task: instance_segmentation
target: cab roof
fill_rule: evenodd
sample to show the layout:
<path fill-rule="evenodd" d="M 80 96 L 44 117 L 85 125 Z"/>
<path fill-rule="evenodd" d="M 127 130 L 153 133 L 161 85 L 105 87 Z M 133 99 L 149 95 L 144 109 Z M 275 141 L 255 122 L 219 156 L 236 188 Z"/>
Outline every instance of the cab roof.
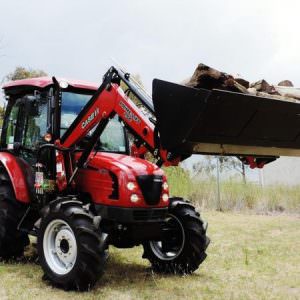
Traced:
<path fill-rule="evenodd" d="M 51 85 L 53 85 L 53 81 L 51 77 L 39 77 L 37 78 L 32 78 L 12 81 L 5 83 L 2 87 L 2 89 L 4 89 L 6 94 L 17 94 L 21 92 L 36 89 L 42 89 L 46 88 Z M 95 91 L 99 88 L 100 84 L 85 81 L 79 80 L 60 78 L 56 78 L 58 82 L 59 82 L 63 81 L 68 83 L 68 85 L 76 89 L 81 89 Z"/>

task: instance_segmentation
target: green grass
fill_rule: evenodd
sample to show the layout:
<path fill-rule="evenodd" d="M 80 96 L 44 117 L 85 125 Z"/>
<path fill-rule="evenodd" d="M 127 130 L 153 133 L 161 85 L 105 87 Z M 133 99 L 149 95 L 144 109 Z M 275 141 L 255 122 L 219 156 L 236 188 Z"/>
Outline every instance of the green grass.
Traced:
<path fill-rule="evenodd" d="M 142 259 L 142 249 L 138 247 L 124 250 L 112 248 L 105 274 L 93 290 L 85 293 L 73 292 L 67 292 L 53 288 L 46 282 L 42 281 L 42 272 L 39 266 L 33 263 L 20 264 L 10 263 L 0 263 L 0 299 L 35 299 L 79 299 L 83 300 L 94 299 L 210 299 L 300 299 L 300 218 L 296 216 L 279 215 L 275 216 L 267 216 L 250 214 L 211 212 L 205 212 L 204 217 L 209 223 L 209 232 L 212 242 L 208 249 L 208 257 L 201 267 L 195 274 L 188 276 L 170 276 L 153 274 L 147 261 Z"/>
<path fill-rule="evenodd" d="M 185 197 L 193 202 L 197 206 L 203 209 L 216 209 L 224 211 L 240 211 L 251 210 L 259 213 L 278 212 L 295 213 L 300 214 L 300 186 L 288 186 L 280 185 L 266 186 L 263 188 L 257 184 L 251 183 L 245 184 L 241 182 L 232 180 L 221 181 L 221 200 L 219 204 L 217 200 L 217 185 L 215 180 L 205 180 L 197 178 L 191 178 L 189 173 L 181 168 L 172 167 L 165 170 L 168 176 L 171 194 Z"/>

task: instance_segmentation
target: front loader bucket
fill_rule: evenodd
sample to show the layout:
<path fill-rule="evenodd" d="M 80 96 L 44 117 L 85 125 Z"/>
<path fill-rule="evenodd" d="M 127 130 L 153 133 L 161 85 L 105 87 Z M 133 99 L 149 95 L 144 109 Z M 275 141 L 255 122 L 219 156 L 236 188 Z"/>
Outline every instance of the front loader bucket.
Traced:
<path fill-rule="evenodd" d="M 178 154 L 191 154 L 195 153 L 204 154 L 235 155 L 280 156 L 300 156 L 300 104 L 291 102 L 220 90 L 196 89 L 160 80 L 153 79 L 153 101 L 161 143 L 164 148 Z"/>

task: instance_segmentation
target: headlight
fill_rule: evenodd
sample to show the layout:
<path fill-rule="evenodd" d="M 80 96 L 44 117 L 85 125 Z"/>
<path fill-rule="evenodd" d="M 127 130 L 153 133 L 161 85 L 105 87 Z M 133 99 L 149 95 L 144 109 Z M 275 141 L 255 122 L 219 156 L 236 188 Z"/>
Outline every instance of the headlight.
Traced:
<path fill-rule="evenodd" d="M 127 184 L 127 188 L 129 191 L 133 191 L 136 187 L 136 184 L 133 182 L 128 182 Z"/>
<path fill-rule="evenodd" d="M 168 194 L 164 193 L 162 196 L 162 200 L 165 202 L 168 202 L 169 198 Z"/>
<path fill-rule="evenodd" d="M 138 202 L 139 200 L 139 198 L 137 194 L 132 194 L 130 198 L 130 201 L 134 203 Z"/>
<path fill-rule="evenodd" d="M 59 82 L 59 86 L 64 89 L 68 87 L 68 82 L 62 80 L 62 81 Z"/>
<path fill-rule="evenodd" d="M 162 186 L 163 188 L 163 190 L 168 190 L 169 186 L 167 182 L 164 182 Z"/>

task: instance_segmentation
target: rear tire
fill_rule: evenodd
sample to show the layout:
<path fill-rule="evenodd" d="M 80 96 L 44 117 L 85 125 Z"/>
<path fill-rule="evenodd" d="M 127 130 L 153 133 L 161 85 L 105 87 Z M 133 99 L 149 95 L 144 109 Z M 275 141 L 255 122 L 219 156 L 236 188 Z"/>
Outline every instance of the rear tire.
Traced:
<path fill-rule="evenodd" d="M 70 200 L 56 202 L 51 204 L 46 214 L 42 219 L 38 236 L 38 251 L 40 262 L 45 274 L 45 278 L 52 282 L 56 286 L 61 287 L 67 290 L 87 290 L 93 287 L 93 286 L 102 274 L 104 269 L 106 258 L 106 235 L 100 232 L 100 230 L 95 226 L 94 217 L 91 212 L 84 208 L 81 202 Z"/>
<path fill-rule="evenodd" d="M 180 198 L 170 198 L 170 204 L 169 213 L 167 218 L 165 230 L 166 230 L 165 237 L 162 241 L 149 241 L 144 244 L 144 251 L 143 258 L 147 258 L 150 262 L 154 271 L 160 273 L 185 274 L 189 274 L 197 270 L 200 264 L 204 261 L 207 256 L 205 252 L 208 246 L 210 241 L 206 234 L 207 224 L 204 223 L 192 205 Z"/>
<path fill-rule="evenodd" d="M 28 235 L 18 230 L 17 227 L 26 210 L 26 206 L 15 199 L 13 188 L 8 180 L 0 179 L 0 258 L 6 260 L 13 259 L 24 256 L 24 248 L 29 244 L 29 240 Z"/>

